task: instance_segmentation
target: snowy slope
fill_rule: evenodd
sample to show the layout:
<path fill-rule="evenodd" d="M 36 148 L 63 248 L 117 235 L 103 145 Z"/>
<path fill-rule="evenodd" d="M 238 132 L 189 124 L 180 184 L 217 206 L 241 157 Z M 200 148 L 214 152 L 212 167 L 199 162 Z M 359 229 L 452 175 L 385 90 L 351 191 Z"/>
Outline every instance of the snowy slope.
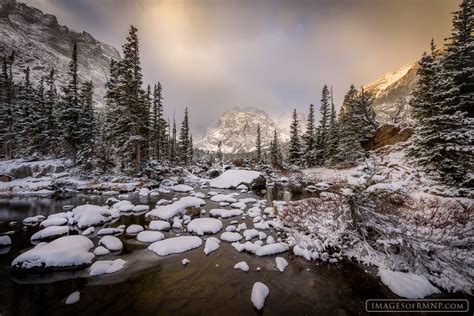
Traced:
<path fill-rule="evenodd" d="M 39 82 L 42 76 L 47 75 L 52 67 L 56 69 L 57 78 L 56 83 L 64 82 L 72 52 L 73 43 L 77 42 L 78 47 L 79 75 L 81 80 L 92 80 L 95 88 L 94 98 L 99 105 L 103 103 L 103 97 L 105 93 L 105 84 L 111 58 L 119 59 L 120 55 L 116 49 L 95 39 L 85 31 L 80 33 L 58 24 L 57 18 L 53 15 L 45 14 L 39 10 L 13 0 L 0 0 L 0 57 L 15 51 L 14 72 L 14 81 L 21 81 L 24 76 L 24 70 L 28 65 L 31 70 L 31 77 L 34 82 Z"/>
<path fill-rule="evenodd" d="M 291 122 L 291 115 L 285 115 L 280 119 L 275 122 L 269 115 L 264 112 L 254 108 L 235 108 L 222 114 L 215 126 L 209 129 L 206 134 L 201 140 L 197 142 L 197 147 L 202 150 L 217 151 L 219 142 L 222 141 L 222 151 L 225 153 L 244 153 L 254 151 L 255 149 L 257 126 L 260 123 L 262 142 L 263 147 L 269 146 L 270 142 L 273 138 L 273 134 L 276 129 L 279 141 L 284 142 L 289 141 L 289 126 Z M 299 115 L 303 120 L 305 116 Z"/>
<path fill-rule="evenodd" d="M 405 65 L 394 71 L 381 76 L 380 78 L 364 87 L 365 89 L 374 93 L 376 97 L 374 104 L 374 108 L 378 119 L 381 123 L 394 123 L 400 121 L 408 120 L 410 111 L 408 103 L 410 91 L 411 92 L 416 84 L 416 72 L 418 65 L 415 63 Z"/>

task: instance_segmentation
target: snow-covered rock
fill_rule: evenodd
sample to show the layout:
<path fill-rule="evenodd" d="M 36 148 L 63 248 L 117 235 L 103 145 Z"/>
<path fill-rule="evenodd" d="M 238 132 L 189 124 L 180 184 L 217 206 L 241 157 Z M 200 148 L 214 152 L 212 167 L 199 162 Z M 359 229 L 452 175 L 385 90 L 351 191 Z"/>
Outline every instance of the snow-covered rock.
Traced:
<path fill-rule="evenodd" d="M 162 240 L 151 244 L 147 249 L 154 252 L 158 255 L 162 256 L 166 256 L 172 254 L 180 253 L 185 252 L 198 247 L 202 245 L 202 239 L 196 236 L 182 236 Z"/>
<path fill-rule="evenodd" d="M 281 272 L 283 272 L 288 265 L 288 264 L 287 260 L 281 257 L 276 257 L 275 260 L 276 265 L 278 270 Z"/>
<path fill-rule="evenodd" d="M 139 213 L 149 211 L 150 207 L 147 205 L 137 205 L 133 207 L 132 212 L 137 213 Z"/>
<path fill-rule="evenodd" d="M 207 255 L 212 252 L 217 250 L 220 246 L 220 240 L 214 237 L 211 237 L 206 240 L 204 249 L 204 253 Z"/>
<path fill-rule="evenodd" d="M 126 229 L 126 233 L 129 235 L 134 235 L 138 234 L 138 233 L 143 231 L 144 229 L 141 225 L 135 224 L 131 224 L 133 225 L 129 225 Z"/>
<path fill-rule="evenodd" d="M 31 236 L 31 241 L 37 241 L 49 239 L 52 239 L 69 234 L 69 227 L 67 226 L 49 226 L 35 233 Z"/>
<path fill-rule="evenodd" d="M 199 235 L 210 234 L 214 234 L 222 230 L 223 225 L 221 220 L 213 218 L 197 218 L 195 219 L 194 219 L 188 224 L 187 228 L 189 233 L 195 233 Z"/>
<path fill-rule="evenodd" d="M 186 196 L 177 201 L 173 202 L 172 204 L 166 205 L 161 205 L 149 212 L 145 214 L 146 218 L 167 220 L 174 217 L 178 214 L 184 212 L 188 208 L 194 207 L 195 208 L 199 208 L 207 203 L 202 199 L 190 196 Z"/>
<path fill-rule="evenodd" d="M 186 258 L 184 258 L 181 262 L 183 266 L 185 266 L 189 264 L 190 262 L 190 260 Z"/>
<path fill-rule="evenodd" d="M 137 240 L 141 242 L 147 243 L 151 243 L 164 239 L 165 237 L 162 232 L 156 231 L 141 231 L 137 236 Z"/>
<path fill-rule="evenodd" d="M 234 265 L 234 269 L 239 269 L 245 272 L 248 272 L 249 271 L 249 267 L 247 263 L 244 261 L 242 261 Z"/>
<path fill-rule="evenodd" d="M 243 214 L 243 211 L 239 209 L 211 209 L 208 214 L 214 217 L 228 218 L 236 216 L 239 216 Z"/>
<path fill-rule="evenodd" d="M 393 271 L 386 269 L 379 269 L 379 275 L 382 281 L 392 292 L 401 297 L 408 298 L 412 299 L 423 298 L 431 294 L 440 293 L 440 291 L 430 283 L 428 279 L 424 276 L 411 273 L 406 273 Z"/>
<path fill-rule="evenodd" d="M 94 205 L 88 204 L 84 204 L 86 205 L 81 205 L 76 207 L 72 210 L 73 214 L 73 221 L 79 229 L 85 229 L 91 226 L 95 226 L 102 225 L 112 220 L 112 215 L 110 211 L 105 207 Z"/>
<path fill-rule="evenodd" d="M 28 217 L 24 219 L 22 221 L 24 225 L 35 225 L 39 223 L 40 222 L 45 219 L 45 216 L 43 215 L 35 215 L 37 216 Z"/>
<path fill-rule="evenodd" d="M 113 273 L 119 271 L 123 269 L 126 263 L 127 262 L 122 259 L 118 259 L 114 260 L 109 260 L 97 261 L 89 268 L 89 272 L 90 276 L 98 276 L 100 275 Z"/>
<path fill-rule="evenodd" d="M 12 242 L 11 239 L 11 237 L 7 235 L 2 235 L 4 236 L 0 236 L 0 247 L 10 246 Z"/>
<path fill-rule="evenodd" d="M 225 232 L 220 235 L 221 240 L 229 242 L 235 242 L 241 240 L 243 237 L 239 233 L 235 232 Z"/>
<path fill-rule="evenodd" d="M 42 243 L 16 257 L 11 264 L 12 268 L 17 269 L 41 269 L 63 269 L 86 266 L 90 264 L 94 258 L 94 254 L 89 251 L 94 247 L 94 245 L 91 240 L 86 237 L 78 235 L 61 237 L 48 243 Z"/>
<path fill-rule="evenodd" d="M 265 179 L 262 173 L 256 171 L 242 170 L 228 170 L 216 178 L 212 179 L 210 182 L 210 187 L 216 188 L 227 189 L 232 189 L 237 187 L 242 184 L 246 185 L 247 187 L 254 188 L 258 187 L 265 186 Z"/>
<path fill-rule="evenodd" d="M 157 220 L 155 220 L 150 222 L 149 227 L 150 230 L 156 230 L 161 231 L 166 230 L 170 230 L 171 227 L 169 222 L 165 221 Z"/>
<path fill-rule="evenodd" d="M 116 237 L 112 236 L 103 236 L 99 241 L 99 245 L 101 245 L 111 251 L 118 251 L 122 250 L 123 246 L 123 245 L 120 239 Z"/>
<path fill-rule="evenodd" d="M 176 192 L 180 192 L 185 193 L 189 192 L 193 190 L 193 187 L 187 185 L 181 184 L 173 186 L 173 190 Z"/>
<path fill-rule="evenodd" d="M 68 220 L 67 218 L 61 217 L 53 217 L 45 220 L 40 223 L 40 228 L 45 228 L 51 226 L 59 226 L 67 224 Z"/>
<path fill-rule="evenodd" d="M 94 254 L 97 256 L 101 256 L 106 255 L 110 253 L 110 252 L 111 251 L 106 248 L 102 246 L 99 246 L 94 249 Z"/>
<path fill-rule="evenodd" d="M 251 296 L 251 300 L 253 304 L 257 310 L 261 310 L 263 308 L 265 301 L 269 294 L 269 288 L 264 284 L 260 282 L 256 282 L 253 286 Z"/>
<path fill-rule="evenodd" d="M 75 291 L 69 295 L 68 296 L 65 301 L 65 304 L 68 305 L 74 304 L 78 302 L 80 299 L 80 293 L 79 291 Z"/>
<path fill-rule="evenodd" d="M 289 248 L 288 244 L 282 243 L 274 243 L 272 244 L 268 244 L 263 246 L 258 249 L 255 253 L 257 256 L 264 256 L 276 254 L 284 252 L 288 250 Z"/>
<path fill-rule="evenodd" d="M 123 234 L 124 230 L 124 229 L 118 227 L 116 228 L 107 227 L 109 228 L 104 228 L 100 229 L 97 233 L 97 235 L 101 236 L 110 235 L 119 235 Z"/>

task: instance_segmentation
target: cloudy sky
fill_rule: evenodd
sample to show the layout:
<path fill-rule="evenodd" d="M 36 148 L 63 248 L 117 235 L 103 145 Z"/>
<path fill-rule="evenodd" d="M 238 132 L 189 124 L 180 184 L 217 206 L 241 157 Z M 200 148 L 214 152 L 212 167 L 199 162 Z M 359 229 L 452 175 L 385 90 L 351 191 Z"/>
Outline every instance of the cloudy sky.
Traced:
<path fill-rule="evenodd" d="M 413 63 L 427 48 L 432 36 L 439 44 L 450 34 L 451 14 L 458 6 L 459 0 L 197 0 L 24 0 L 29 4 L 56 15 L 61 23 L 79 31 L 86 30 L 98 39 L 120 48 L 127 34 L 129 25 L 135 25 L 139 30 L 144 78 L 147 83 L 161 82 L 164 88 L 165 105 L 169 115 L 175 108 L 178 119 L 185 106 L 189 106 L 194 133 L 203 133 L 225 110 L 238 106 L 259 108 L 276 117 L 293 109 L 306 112 L 309 104 L 319 105 L 322 86 L 328 84 L 334 86 L 335 100 L 338 106 L 350 84 L 358 86 L 370 83 L 386 72 L 392 71 L 407 63 Z"/>

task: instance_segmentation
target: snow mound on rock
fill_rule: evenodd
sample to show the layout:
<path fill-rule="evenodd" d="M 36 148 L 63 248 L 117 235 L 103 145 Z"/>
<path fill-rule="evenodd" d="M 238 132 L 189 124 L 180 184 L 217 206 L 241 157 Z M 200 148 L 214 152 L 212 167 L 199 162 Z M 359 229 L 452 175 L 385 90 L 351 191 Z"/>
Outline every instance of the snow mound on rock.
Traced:
<path fill-rule="evenodd" d="M 198 247 L 202 245 L 202 239 L 196 236 L 179 236 L 181 237 L 176 237 L 163 240 L 152 243 L 147 249 L 154 252 L 158 255 L 163 256 L 168 256 L 166 255 L 181 253 Z"/>
<path fill-rule="evenodd" d="M 114 260 L 109 260 L 97 261 L 89 268 L 89 272 L 90 276 L 98 276 L 100 275 L 113 273 L 122 270 L 126 263 L 127 262 L 122 259 L 118 259 Z"/>
<path fill-rule="evenodd" d="M 253 304 L 257 310 L 261 310 L 263 307 L 266 299 L 269 294 L 269 288 L 264 284 L 260 282 L 256 282 L 253 286 L 251 296 L 251 300 Z"/>
<path fill-rule="evenodd" d="M 227 170 L 219 176 L 215 178 L 210 181 L 210 187 L 214 188 L 227 189 L 232 189 L 237 187 L 241 184 L 250 184 L 263 175 L 259 172 L 255 171 L 243 170 Z"/>
<path fill-rule="evenodd" d="M 188 232 L 193 233 L 193 232 L 197 234 L 198 235 L 210 234 L 214 234 L 222 230 L 223 225 L 221 221 L 219 219 L 209 218 L 196 218 L 191 221 L 187 226 Z"/>
<path fill-rule="evenodd" d="M 440 293 L 440 291 L 430 283 L 428 279 L 424 276 L 411 273 L 406 273 L 393 271 L 386 269 L 379 269 L 379 275 L 382 281 L 392 292 L 401 297 L 413 299 L 419 298 L 423 298 L 431 294 Z"/>
<path fill-rule="evenodd" d="M 141 242 L 147 243 L 151 243 L 164 239 L 165 237 L 162 232 L 156 231 L 141 231 L 137 236 L 137 240 Z"/>
<path fill-rule="evenodd" d="M 78 267 L 89 265 L 92 261 L 94 257 L 93 253 L 89 252 L 94 246 L 91 240 L 86 237 L 78 235 L 70 236 L 61 237 L 49 243 L 42 243 L 31 249 L 21 254 L 13 260 L 11 266 L 15 269 L 56 269 Z"/>

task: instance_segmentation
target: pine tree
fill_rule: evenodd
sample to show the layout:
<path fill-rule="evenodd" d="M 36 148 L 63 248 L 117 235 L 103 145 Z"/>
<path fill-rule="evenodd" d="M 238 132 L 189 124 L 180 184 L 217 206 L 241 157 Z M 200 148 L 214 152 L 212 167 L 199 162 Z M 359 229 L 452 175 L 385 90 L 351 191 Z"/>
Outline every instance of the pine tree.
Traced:
<path fill-rule="evenodd" d="M 257 124 L 256 143 L 256 163 L 258 164 L 262 162 L 262 148 L 261 133 L 260 124 Z"/>
<path fill-rule="evenodd" d="M 39 136 L 42 138 L 45 150 L 45 153 L 56 155 L 59 155 L 62 150 L 56 145 L 61 142 L 61 135 L 62 127 L 60 123 L 62 114 L 59 105 L 58 95 L 55 84 L 55 69 L 51 69 L 49 74 L 45 80 L 46 88 L 43 94 L 43 88 L 41 83 L 38 95 L 38 108 L 42 108 L 45 110 L 38 112 L 42 112 L 41 117 L 43 127 Z"/>
<path fill-rule="evenodd" d="M 170 134 L 171 135 L 169 139 L 169 156 L 168 160 L 172 163 L 176 163 L 178 159 L 177 154 L 178 149 L 177 146 L 177 133 L 175 116 L 173 114 L 173 121 L 172 130 Z"/>
<path fill-rule="evenodd" d="M 186 107 L 184 113 L 184 118 L 182 124 L 179 139 L 179 150 L 181 161 L 184 165 L 187 165 L 190 161 L 189 152 L 190 154 L 190 146 L 189 142 L 190 138 L 189 129 L 189 125 L 188 110 Z"/>
<path fill-rule="evenodd" d="M 74 43 L 73 50 L 70 63 L 69 64 L 68 76 L 69 80 L 67 86 L 63 88 L 63 96 L 61 104 L 62 112 L 61 121 L 63 132 L 63 138 L 66 148 L 65 147 L 66 154 L 74 160 L 76 159 L 76 154 L 80 140 L 80 131 L 75 127 L 79 119 L 81 110 L 79 102 L 79 89 L 78 72 L 77 49 L 77 43 Z"/>
<path fill-rule="evenodd" d="M 308 118 L 306 127 L 306 131 L 302 138 L 304 142 L 304 157 L 305 163 L 307 167 L 311 167 L 315 165 L 317 157 L 316 158 L 317 153 L 316 142 L 316 132 L 314 112 L 314 105 L 310 103 Z"/>
<path fill-rule="evenodd" d="M 339 141 L 339 128 L 338 123 L 336 117 L 336 112 L 334 102 L 332 86 L 331 89 L 331 108 L 329 124 L 328 143 L 328 156 L 327 163 L 332 164 L 335 162 L 335 157 L 337 153 L 337 149 Z"/>
<path fill-rule="evenodd" d="M 163 118 L 162 91 L 162 87 L 159 81 L 154 87 L 153 92 L 153 100 L 151 108 L 150 117 L 150 132 L 151 150 L 152 158 L 157 160 L 161 160 L 165 157 L 164 146 L 165 148 L 164 142 L 166 139 L 166 122 Z"/>
<path fill-rule="evenodd" d="M 281 168 L 283 159 L 279 142 L 276 130 L 275 129 L 273 140 L 271 141 L 270 150 L 270 154 L 271 162 L 274 167 Z"/>
<path fill-rule="evenodd" d="M 14 109 L 15 101 L 15 90 L 12 73 L 12 67 L 14 60 L 14 52 L 11 55 L 3 57 L 2 68 L 2 72 L 0 76 L 0 145 L 0 156 L 3 155 L 6 159 L 10 159 L 14 158 L 14 141 L 15 143 L 14 135 L 15 107 Z"/>
<path fill-rule="evenodd" d="M 216 158 L 218 162 L 218 163 L 222 164 L 223 160 L 222 143 L 223 142 L 219 141 L 218 146 L 217 155 L 216 153 Z"/>
<path fill-rule="evenodd" d="M 120 102 L 123 103 L 124 107 L 127 112 L 128 137 L 122 147 L 129 159 L 126 163 L 126 168 L 128 172 L 137 172 L 141 169 L 142 163 L 146 160 L 147 138 L 148 110 L 144 91 L 142 88 L 142 77 L 139 53 L 139 41 L 137 33 L 138 29 L 131 25 L 126 43 L 122 46 L 123 50 L 123 58 L 120 63 Z"/>
<path fill-rule="evenodd" d="M 361 138 L 360 127 L 360 117 L 356 102 L 357 95 L 358 93 L 354 85 L 351 85 L 349 90 L 345 96 L 339 117 L 340 135 L 339 142 L 336 154 L 332 159 L 343 165 L 352 165 L 362 156 L 363 150 L 360 142 Z"/>
<path fill-rule="evenodd" d="M 42 123 L 40 122 L 36 122 L 34 115 L 34 99 L 35 93 L 30 80 L 30 69 L 28 66 L 25 71 L 25 76 L 23 84 L 19 85 L 17 89 L 16 104 L 16 118 L 14 122 L 15 127 L 14 128 L 16 136 L 15 147 L 15 155 L 18 157 L 23 157 L 31 154 L 31 146 L 32 144 L 30 140 L 32 129 Z"/>
<path fill-rule="evenodd" d="M 92 81 L 87 81 L 82 85 L 79 97 L 79 100 L 81 108 L 81 115 L 78 122 L 77 127 L 79 129 L 80 137 L 77 156 L 77 162 L 87 169 L 91 169 L 94 167 L 95 145 L 95 135 L 96 129 L 95 125 L 96 121 L 94 112 L 93 99 L 93 85 Z"/>
<path fill-rule="evenodd" d="M 424 54 L 419 62 L 418 76 L 419 82 L 410 101 L 414 119 L 418 122 L 410 151 L 410 154 L 421 167 L 438 181 L 448 184 L 469 187 L 473 186 L 472 176 L 474 159 L 472 150 L 474 134 L 473 129 L 474 120 L 472 107 L 474 95 L 473 84 L 473 54 L 472 28 L 473 24 L 472 1 L 463 1 L 458 11 L 454 14 L 452 35 L 447 43 L 445 52 L 441 55 L 432 43 L 431 54 Z"/>
<path fill-rule="evenodd" d="M 322 94 L 320 112 L 321 117 L 320 119 L 318 139 L 319 137 L 319 146 L 320 154 L 319 158 L 320 164 L 324 164 L 328 154 L 328 145 L 329 123 L 330 116 L 329 107 L 329 91 L 327 85 L 323 86 Z"/>
<path fill-rule="evenodd" d="M 292 120 L 292 122 L 290 126 L 290 138 L 289 153 L 288 160 L 289 158 L 289 163 L 295 166 L 299 166 L 301 161 L 301 151 L 302 153 L 300 139 L 299 121 L 297 115 L 296 109 L 294 109 Z"/>
<path fill-rule="evenodd" d="M 193 142 L 193 138 L 191 134 L 190 133 L 189 140 L 189 149 L 188 154 L 189 160 L 192 164 L 194 157 L 194 153 Z"/>

